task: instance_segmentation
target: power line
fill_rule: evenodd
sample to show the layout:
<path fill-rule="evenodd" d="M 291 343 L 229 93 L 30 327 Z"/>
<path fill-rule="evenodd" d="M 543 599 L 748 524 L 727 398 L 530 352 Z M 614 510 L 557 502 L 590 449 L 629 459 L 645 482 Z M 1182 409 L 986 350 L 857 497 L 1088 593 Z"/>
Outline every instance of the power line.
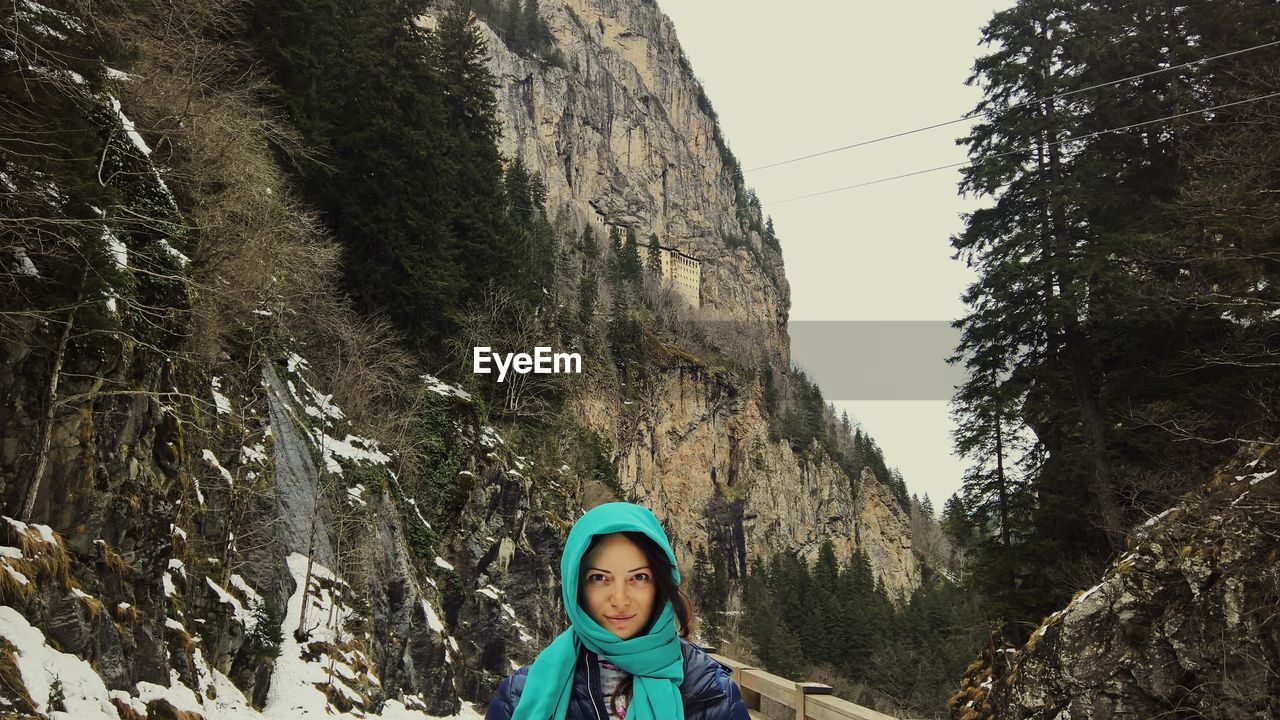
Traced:
<path fill-rule="evenodd" d="M 1243 104 L 1264 100 L 1280 96 L 1280 91 L 1269 94 L 1189 111 L 1159 118 L 1094 132 L 1083 136 L 1066 138 L 1047 143 L 1046 148 L 1070 142 L 1081 141 L 1106 134 L 1123 131 L 1156 123 L 1209 112 Z M 951 168 L 973 165 L 975 161 L 963 161 L 911 172 L 789 198 L 769 204 L 773 206 L 795 201 L 868 186 Z M 999 153 L 982 158 L 984 161 L 1021 153 L 1026 151 L 1031 145 L 1016 149 Z"/>
<path fill-rule="evenodd" d="M 1042 103 L 1105 87 L 1143 78 L 1269 47 L 1280 45 L 1280 41 L 1274 41 L 1192 61 L 1175 66 L 1153 70 L 1123 78 L 1068 91 L 1045 98 L 1025 101 L 1005 108 L 1004 112 Z M 971 120 L 971 116 L 967 116 L 918 128 L 899 132 L 835 148 L 752 168 L 743 172 L 751 172 L 768 169 L 797 162 L 906 136 Z"/>

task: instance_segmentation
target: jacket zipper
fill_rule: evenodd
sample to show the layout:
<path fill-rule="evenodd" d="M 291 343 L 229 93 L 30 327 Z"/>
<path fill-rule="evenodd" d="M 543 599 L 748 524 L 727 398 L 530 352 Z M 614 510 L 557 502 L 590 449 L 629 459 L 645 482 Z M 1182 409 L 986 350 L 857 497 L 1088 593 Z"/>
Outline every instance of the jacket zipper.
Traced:
<path fill-rule="evenodd" d="M 596 716 L 596 720 L 602 720 L 599 708 L 602 701 L 598 702 L 591 684 L 592 668 L 588 657 L 589 653 L 583 653 L 583 660 L 587 678 L 588 694 L 593 710 Z"/>

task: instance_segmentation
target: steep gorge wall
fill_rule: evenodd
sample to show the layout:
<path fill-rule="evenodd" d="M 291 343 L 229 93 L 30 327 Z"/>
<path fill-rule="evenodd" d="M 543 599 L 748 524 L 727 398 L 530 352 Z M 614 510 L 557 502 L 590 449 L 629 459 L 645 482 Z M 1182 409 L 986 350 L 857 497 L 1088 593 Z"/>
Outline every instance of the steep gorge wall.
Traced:
<path fill-rule="evenodd" d="M 780 259 L 754 231 L 745 234 L 756 253 L 726 245 L 726 234 L 742 233 L 734 214 L 736 190 L 718 144 L 716 121 L 700 107 L 701 89 L 683 55 L 672 23 L 655 4 L 632 0 L 551 0 L 539 6 L 569 69 L 564 69 L 512 54 L 495 33 L 488 32 L 490 67 L 497 78 L 503 153 L 518 158 L 547 181 L 549 213 L 565 213 L 579 227 L 589 224 L 600 234 L 610 225 L 635 228 L 641 239 L 657 232 L 659 241 L 701 261 L 701 321 L 745 323 L 764 343 L 763 352 L 778 369 L 791 365 L 786 325 L 790 294 Z M 616 465 L 624 490 L 655 508 L 687 551 L 711 542 L 745 569 L 745 557 L 798 551 L 813 561 L 824 538 L 831 538 L 842 561 L 861 546 L 890 593 L 910 594 L 920 581 L 920 565 L 910 547 L 910 518 L 870 473 L 859 479 L 860 497 L 852 496 L 849 479 L 823 451 L 796 453 L 784 442 L 771 442 L 757 382 L 740 388 L 729 378 L 697 366 L 677 365 L 664 369 L 647 394 L 622 404 L 620 388 L 599 382 L 579 405 L 579 418 L 617 446 Z M 772 265 L 768 274 L 755 256 Z"/>
<path fill-rule="evenodd" d="M 492 70 L 497 78 L 503 152 L 541 174 L 547 183 L 549 212 L 565 212 L 576 225 L 633 227 L 641 239 L 651 234 L 702 262 L 701 321 L 743 323 L 774 367 L 790 367 L 787 321 L 789 293 L 780 258 L 752 231 L 744 234 L 756 252 L 727 246 L 726 235 L 742 233 L 734 214 L 736 190 L 718 143 L 716 122 L 702 107 L 703 92 L 682 54 L 673 24 L 654 3 L 619 0 L 549 0 L 539 6 L 569 69 L 548 65 L 513 54 L 495 34 L 487 32 Z M 812 561 L 823 538 L 832 538 L 842 561 L 860 546 L 891 593 L 909 594 L 920 582 L 920 564 L 911 550 L 909 516 L 870 473 L 858 479 L 862 492 L 853 498 L 848 477 L 821 451 L 796 453 L 784 442 L 771 442 L 757 382 L 745 384 L 700 366 L 677 364 L 664 369 L 645 395 L 622 403 L 623 389 L 610 382 L 597 382 L 578 407 L 581 420 L 616 445 L 615 461 L 623 490 L 654 507 L 686 550 L 712 543 L 744 569 L 746 557 L 796 550 Z"/>
<path fill-rule="evenodd" d="M 763 246 L 758 233 L 745 238 L 776 271 L 777 281 L 770 280 L 749 251 L 725 246 L 725 234 L 744 235 L 735 217 L 735 186 L 716 141 L 717 123 L 698 106 L 702 91 L 683 60 L 673 25 L 652 2 L 542 2 L 540 8 L 569 69 L 550 66 L 515 55 L 493 33 L 488 33 L 492 70 L 499 83 L 498 99 L 503 131 L 500 148 L 507 157 L 518 157 L 547 181 L 550 212 L 568 211 L 578 225 L 588 224 L 600 231 L 610 225 L 633 227 L 642 239 L 655 232 L 663 243 L 702 261 L 703 280 L 701 296 L 707 319 L 748 321 L 769 331 L 779 365 L 786 366 L 789 355 L 785 328 L 790 291 L 781 273 L 781 258 Z"/>

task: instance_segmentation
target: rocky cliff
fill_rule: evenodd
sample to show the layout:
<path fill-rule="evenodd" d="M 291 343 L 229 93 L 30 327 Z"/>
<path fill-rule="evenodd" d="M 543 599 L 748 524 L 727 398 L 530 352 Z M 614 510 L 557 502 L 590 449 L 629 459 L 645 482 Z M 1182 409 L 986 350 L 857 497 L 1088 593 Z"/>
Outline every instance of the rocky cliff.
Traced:
<path fill-rule="evenodd" d="M 653 2 L 572 0 L 540 3 L 540 10 L 568 67 L 563 68 L 513 54 L 496 34 L 488 33 L 492 70 L 499 83 L 499 106 L 503 129 L 502 150 L 510 158 L 518 157 L 547 181 L 549 209 L 569 211 L 578 223 L 634 228 L 642 239 L 656 233 L 661 242 L 703 262 L 702 303 L 707 319 L 747 321 L 771 331 L 770 348 L 784 368 L 789 355 L 785 326 L 790 294 L 778 255 L 763 244 L 759 233 L 740 228 L 737 208 L 743 186 L 705 96 L 679 46 L 673 24 Z M 746 246 L 730 248 L 725 238 L 745 235 Z"/>
<path fill-rule="evenodd" d="M 495 33 L 488 32 L 492 71 L 497 76 L 504 152 L 540 173 L 547 182 L 549 209 L 601 230 L 610 226 L 633 228 L 641 239 L 655 233 L 664 246 L 672 246 L 702 262 L 701 324 L 728 326 L 756 341 L 750 352 L 763 352 L 778 369 L 790 368 L 789 337 L 785 329 L 790 295 L 780 259 L 753 229 L 740 225 L 736 209 L 743 186 L 703 91 L 681 50 L 673 24 L 654 3 L 622 0 L 551 0 L 538 6 L 568 67 L 557 67 L 512 53 Z M 614 458 L 625 492 L 654 508 L 686 549 L 712 543 L 745 570 L 745 558 L 781 550 L 798 551 L 812 561 L 823 538 L 833 538 L 841 561 L 860 546 L 891 593 L 909 594 L 920 582 L 920 563 L 911 550 L 909 517 L 873 474 L 858 478 L 859 497 L 852 496 L 850 478 L 821 451 L 794 453 L 785 442 L 770 441 L 758 386 L 695 365 L 674 364 L 640 397 L 621 405 L 622 388 L 601 381 L 580 402 L 579 417 L 602 436 L 616 441 Z M 729 241 L 743 236 L 746 247 Z"/>
<path fill-rule="evenodd" d="M 962 691 L 951 700 L 952 716 L 961 720 L 982 718 L 1063 720 L 1176 717 L 1208 717 L 1235 720 L 1276 717 L 1280 710 L 1280 622 L 1276 611 L 1280 593 L 1280 481 L 1275 453 L 1264 450 L 1233 462 L 1204 487 L 1130 532 L 1127 551 L 1096 585 L 1076 595 L 1069 605 L 1046 619 L 1023 648 L 1004 648 L 993 642 L 984 657 L 969 668 Z"/>

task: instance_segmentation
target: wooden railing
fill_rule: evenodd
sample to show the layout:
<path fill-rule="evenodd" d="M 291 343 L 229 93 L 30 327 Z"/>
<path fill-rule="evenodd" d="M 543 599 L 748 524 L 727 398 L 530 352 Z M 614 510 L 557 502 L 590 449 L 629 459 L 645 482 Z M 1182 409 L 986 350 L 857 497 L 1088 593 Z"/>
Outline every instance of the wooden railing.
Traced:
<path fill-rule="evenodd" d="M 831 687 L 820 683 L 804 682 L 795 682 L 712 652 L 711 657 L 734 670 L 734 678 L 740 690 L 752 720 L 770 720 L 761 710 L 761 698 L 768 698 L 788 709 L 788 717 L 793 711 L 795 720 L 895 720 L 893 717 L 833 696 Z"/>

